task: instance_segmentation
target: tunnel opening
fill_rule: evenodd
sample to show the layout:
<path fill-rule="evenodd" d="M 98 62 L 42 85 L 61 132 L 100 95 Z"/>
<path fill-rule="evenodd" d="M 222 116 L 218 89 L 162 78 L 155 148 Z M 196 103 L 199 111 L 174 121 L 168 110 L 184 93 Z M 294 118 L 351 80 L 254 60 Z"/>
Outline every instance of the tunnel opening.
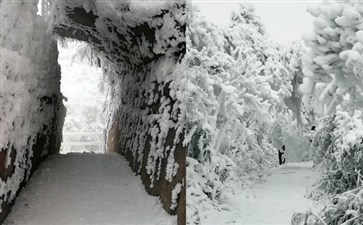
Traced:
<path fill-rule="evenodd" d="M 61 67 L 61 92 L 63 96 L 63 103 L 66 109 L 66 113 L 62 133 L 63 138 L 60 149 L 60 154 L 75 153 L 93 153 L 102 154 L 106 152 L 105 145 L 106 130 L 105 125 L 104 105 L 106 89 L 105 78 L 105 74 L 102 68 L 102 62 L 96 51 L 87 43 L 68 39 L 58 40 L 58 52 L 59 50 L 58 62 Z"/>
<path fill-rule="evenodd" d="M 8 74 L 3 85 L 16 85 L 30 77 L 35 78 L 30 82 L 23 82 L 25 87 L 20 90 L 0 89 L 0 96 L 9 100 L 6 113 L 8 130 L 1 145 L 1 152 L 8 155 L 2 159 L 15 158 L 14 163 L 10 160 L 0 172 L 5 189 L 0 192 L 1 213 L 0 223 L 4 220 L 20 191 L 30 179 L 34 183 L 33 172 L 48 174 L 49 168 L 44 170 L 55 157 L 64 163 L 72 162 L 71 157 L 78 159 L 71 165 L 58 167 L 68 174 L 75 173 L 75 168 L 84 168 L 79 157 L 93 157 L 94 154 L 75 154 L 59 155 L 63 127 L 64 103 L 60 88 L 61 71 L 58 62 L 58 51 L 54 36 L 75 39 L 89 43 L 108 60 L 107 83 L 111 86 L 106 103 L 107 131 L 106 137 L 108 150 L 119 154 L 96 155 L 102 160 L 99 164 L 89 163 L 90 183 L 82 182 L 74 182 L 82 186 L 93 187 L 93 183 L 103 185 L 117 180 L 114 176 L 127 170 L 118 166 L 106 173 L 110 176 L 96 176 L 102 169 L 113 168 L 103 158 L 115 156 L 125 158 L 132 171 L 132 177 L 138 179 L 143 185 L 142 191 L 154 196 L 159 196 L 162 206 L 168 214 L 178 215 L 178 224 L 185 224 L 185 156 L 187 147 L 184 143 L 185 126 L 185 83 L 186 79 L 185 40 L 185 2 L 181 1 L 161 2 L 149 4 L 142 1 L 117 1 L 85 0 L 75 1 L 45 0 L 45 11 L 48 17 L 37 16 L 37 1 L 20 0 L 11 4 L 0 0 L 2 11 L 2 34 L 6 34 L 2 39 L 4 44 L 0 53 Z M 19 63 L 30 69 L 25 72 L 19 70 Z M 98 177 L 111 178 L 106 182 L 100 182 Z M 12 105 L 17 105 L 21 108 L 15 113 Z M 63 179 L 58 172 L 51 176 Z M 113 187 L 124 187 L 124 184 L 114 184 Z M 49 193 L 45 192 L 40 194 L 40 199 Z M 114 200 L 116 195 L 107 195 Z M 83 220 L 75 224 L 85 224 Z M 30 126 L 26 131 L 23 126 Z M 27 96 L 33 102 L 27 101 Z M 56 162 L 51 164 L 57 166 Z"/>

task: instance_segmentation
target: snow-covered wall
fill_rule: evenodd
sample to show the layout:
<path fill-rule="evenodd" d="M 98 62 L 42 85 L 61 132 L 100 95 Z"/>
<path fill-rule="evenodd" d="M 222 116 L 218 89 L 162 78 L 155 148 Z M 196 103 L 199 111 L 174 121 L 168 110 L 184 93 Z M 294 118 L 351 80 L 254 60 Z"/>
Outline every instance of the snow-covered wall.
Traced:
<path fill-rule="evenodd" d="M 57 62 L 58 54 L 56 43 L 51 34 L 47 32 L 47 22 L 37 14 L 37 1 L 20 0 L 16 1 L 0 1 L 1 15 L 1 26 L 0 38 L 1 42 L 0 59 L 1 64 L 0 91 L 0 217 L 0 224 L 4 219 L 18 192 L 28 179 L 33 171 L 48 154 L 56 153 L 59 149 L 63 116 L 62 97 L 60 91 L 60 68 Z"/>
<path fill-rule="evenodd" d="M 185 131 L 185 105 L 186 99 L 185 90 L 186 78 L 185 43 L 185 2 L 179 1 L 106 1 L 97 0 L 81 1 L 55 1 L 52 20 L 54 32 L 60 36 L 86 41 L 98 49 L 103 60 L 110 88 L 108 94 L 107 105 L 108 131 L 108 152 L 119 152 L 128 159 L 133 170 L 140 175 L 148 194 L 160 196 L 163 206 L 169 214 L 178 214 L 178 224 L 185 224 L 185 161 L 186 147 L 183 143 Z"/>

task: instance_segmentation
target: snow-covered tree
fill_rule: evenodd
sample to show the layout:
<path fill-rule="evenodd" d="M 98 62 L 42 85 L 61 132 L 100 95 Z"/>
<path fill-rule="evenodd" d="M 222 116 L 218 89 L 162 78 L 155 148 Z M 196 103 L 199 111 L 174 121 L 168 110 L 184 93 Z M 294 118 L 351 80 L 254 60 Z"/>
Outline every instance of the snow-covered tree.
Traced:
<path fill-rule="evenodd" d="M 332 1 L 326 2 L 315 8 L 309 8 L 309 12 L 314 18 L 314 31 L 304 36 L 304 40 L 310 49 L 309 53 L 305 57 L 306 66 L 304 69 L 305 77 L 302 89 L 306 96 L 304 100 L 311 107 L 315 107 L 315 113 L 322 115 L 328 112 L 331 116 L 336 112 L 337 107 L 347 111 L 352 115 L 355 109 L 359 109 L 363 107 L 363 82 L 362 78 L 363 74 L 363 1 Z M 314 100 L 311 99 L 316 96 Z"/>
<path fill-rule="evenodd" d="M 304 44 L 300 42 L 293 42 L 292 44 L 287 46 L 281 47 L 280 53 L 282 58 L 282 62 L 288 71 L 289 76 L 289 80 L 291 83 L 292 89 L 289 90 L 291 94 L 287 97 L 284 98 L 285 104 L 293 113 L 297 123 L 296 124 L 301 130 L 303 125 L 308 122 L 309 118 L 307 114 L 303 108 L 302 99 L 302 94 L 300 90 L 300 85 L 302 84 L 303 76 L 304 76 L 302 71 L 303 67 L 302 62 L 302 57 L 306 50 Z"/>
<path fill-rule="evenodd" d="M 307 220 L 307 224 L 312 225 L 322 224 L 321 219 L 327 224 L 348 224 L 357 225 L 363 223 L 362 211 L 363 197 L 362 187 L 363 155 L 362 116 L 363 96 L 363 2 L 350 0 L 344 1 L 326 1 L 317 7 L 308 9 L 310 13 L 314 18 L 314 31 L 303 38 L 310 49 L 304 58 L 304 72 L 305 76 L 302 88 L 304 95 L 303 100 L 309 111 L 314 112 L 319 121 L 312 145 L 312 153 L 314 162 L 322 168 L 323 174 L 317 190 L 324 193 L 336 194 L 324 209 L 320 212 L 321 220 Z"/>
<path fill-rule="evenodd" d="M 326 168 L 328 173 L 335 171 L 348 171 L 353 174 L 355 169 L 360 169 L 355 166 L 342 165 L 341 167 L 332 169 L 330 166 L 334 162 L 328 159 L 334 158 L 338 155 L 347 157 L 348 151 L 350 155 L 361 152 L 361 148 L 354 148 L 361 142 L 357 132 L 352 132 L 353 127 L 347 127 L 341 120 L 347 121 L 354 120 L 356 125 L 362 122 L 363 84 L 363 3 L 358 1 L 332 1 L 323 3 L 317 7 L 309 9 L 310 14 L 315 17 L 314 22 L 314 32 L 304 37 L 305 41 L 310 48 L 309 52 L 305 55 L 304 80 L 303 89 L 305 101 L 310 107 L 315 109 L 315 113 L 319 116 L 328 116 L 322 118 L 313 144 L 313 151 L 315 163 L 322 161 L 329 164 Z M 351 133 L 345 138 L 341 138 L 348 133 Z M 354 139 L 356 143 L 351 143 Z M 341 191 L 348 189 L 344 188 Z"/>
<path fill-rule="evenodd" d="M 216 26 L 200 16 L 195 8 L 191 7 L 188 11 L 187 35 L 188 81 L 187 121 L 188 129 L 186 138 L 189 143 L 189 148 L 187 164 L 188 182 L 188 223 L 196 223 L 203 218 L 203 208 L 220 207 L 218 201 L 222 196 L 230 181 L 238 182 L 251 171 L 260 171 L 274 165 L 277 161 L 277 148 L 283 147 L 270 142 L 272 133 L 276 139 L 282 139 L 273 132 L 269 132 L 275 125 L 282 129 L 284 117 L 291 121 L 295 119 L 294 114 L 285 103 L 285 99 L 290 97 L 298 85 L 293 83 L 295 78 L 300 76 L 297 68 L 301 68 L 301 53 L 296 53 L 296 48 L 291 48 L 290 53 L 284 53 L 277 45 L 270 41 L 252 7 L 246 3 L 231 14 L 231 25 L 223 29 Z"/>

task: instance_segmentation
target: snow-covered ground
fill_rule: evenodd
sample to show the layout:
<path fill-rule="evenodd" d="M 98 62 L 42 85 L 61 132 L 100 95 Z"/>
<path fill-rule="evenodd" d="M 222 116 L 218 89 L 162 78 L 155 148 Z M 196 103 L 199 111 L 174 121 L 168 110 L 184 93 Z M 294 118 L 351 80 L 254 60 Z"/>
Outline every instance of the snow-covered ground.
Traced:
<path fill-rule="evenodd" d="M 125 159 L 118 155 L 82 154 L 74 153 L 70 154 L 53 156 L 46 160 L 35 173 L 18 197 L 12 210 L 4 224 L 9 225 L 124 225 L 171 225 L 176 224 L 176 217 L 168 215 L 162 208 L 159 198 L 150 196 L 146 193 L 139 177 L 134 175 Z"/>
<path fill-rule="evenodd" d="M 234 224 L 243 225 L 289 225 L 294 211 L 299 212 L 308 210 L 310 207 L 314 209 L 314 203 L 304 197 L 308 190 L 314 182 L 317 174 L 312 168 L 312 163 L 308 162 L 302 163 L 290 163 L 270 170 L 270 175 L 265 182 L 260 183 L 249 189 L 240 191 L 234 194 L 227 195 L 222 201 L 225 210 L 219 212 L 213 211 L 208 212 L 203 223 L 210 225 L 214 224 L 217 225 Z"/>

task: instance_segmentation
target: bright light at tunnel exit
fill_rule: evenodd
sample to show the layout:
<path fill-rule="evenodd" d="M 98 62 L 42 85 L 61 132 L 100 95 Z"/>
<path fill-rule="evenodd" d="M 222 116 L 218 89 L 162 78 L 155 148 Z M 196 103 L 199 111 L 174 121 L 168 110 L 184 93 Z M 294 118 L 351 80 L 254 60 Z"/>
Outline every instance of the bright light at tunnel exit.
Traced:
<path fill-rule="evenodd" d="M 82 152 L 105 153 L 105 139 L 103 111 L 104 93 L 104 85 L 103 74 L 98 58 L 93 56 L 93 52 L 88 44 L 81 42 L 69 41 L 58 42 L 59 57 L 58 61 L 61 67 L 61 91 L 64 97 L 63 103 L 66 108 L 66 116 L 63 128 L 63 141 L 61 147 L 60 153 L 65 154 L 71 152 Z"/>

